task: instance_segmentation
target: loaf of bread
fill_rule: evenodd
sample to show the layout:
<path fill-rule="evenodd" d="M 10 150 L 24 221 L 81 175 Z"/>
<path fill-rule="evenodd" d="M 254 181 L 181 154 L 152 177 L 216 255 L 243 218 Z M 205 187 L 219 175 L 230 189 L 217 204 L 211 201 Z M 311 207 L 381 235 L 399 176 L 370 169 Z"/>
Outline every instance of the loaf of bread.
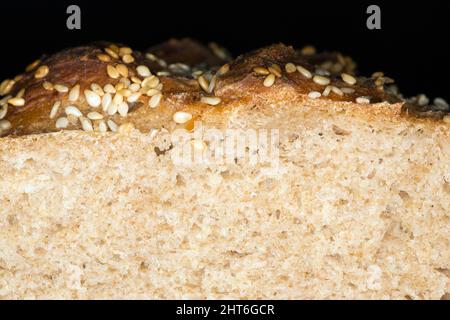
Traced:
<path fill-rule="evenodd" d="M 424 94 L 408 100 L 401 95 L 391 79 L 378 71 L 370 77 L 357 76 L 353 60 L 337 52 L 317 53 L 311 46 L 300 50 L 279 43 L 234 58 L 214 42 L 208 48 L 190 39 L 171 40 L 141 52 L 114 43 L 100 43 L 68 49 L 33 62 L 23 74 L 0 83 L 0 299 L 107 299 L 112 298 L 161 299 L 442 299 L 450 290 L 449 274 L 450 266 L 450 107 L 440 98 L 431 105 Z M 226 146 L 230 139 L 244 137 L 244 154 L 235 154 Z M 196 135 L 201 131 L 220 135 Z"/>

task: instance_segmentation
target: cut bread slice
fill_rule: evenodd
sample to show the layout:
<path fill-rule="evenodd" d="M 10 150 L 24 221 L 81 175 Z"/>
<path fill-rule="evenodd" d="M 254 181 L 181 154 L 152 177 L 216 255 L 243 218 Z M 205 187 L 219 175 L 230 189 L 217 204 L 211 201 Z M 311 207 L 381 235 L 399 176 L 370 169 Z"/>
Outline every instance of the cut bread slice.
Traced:
<path fill-rule="evenodd" d="M 149 133 L 131 129 L 118 134 L 71 131 L 1 138 L 0 147 L 0 299 L 51 298 L 102 299 L 106 298 L 199 299 L 439 299 L 449 291 L 450 130 L 446 122 L 400 116 L 401 104 L 380 103 L 368 106 L 347 102 L 309 100 L 302 103 L 284 103 L 235 106 L 218 124 L 214 119 L 203 118 L 202 126 L 243 130 L 279 129 L 275 163 L 251 163 L 243 159 L 221 162 L 177 163 L 174 156 L 181 147 L 197 144 L 175 141 L 172 135 L 162 129 Z M 204 140 L 203 152 L 223 151 L 223 144 Z"/>

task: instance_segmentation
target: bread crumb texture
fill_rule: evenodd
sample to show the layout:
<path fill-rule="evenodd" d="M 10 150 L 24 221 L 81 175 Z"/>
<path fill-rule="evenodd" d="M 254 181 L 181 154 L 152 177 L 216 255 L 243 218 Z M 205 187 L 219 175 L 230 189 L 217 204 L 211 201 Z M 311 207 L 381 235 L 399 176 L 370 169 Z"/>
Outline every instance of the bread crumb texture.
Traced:
<path fill-rule="evenodd" d="M 169 143 L 159 134 L 143 134 L 136 130 L 123 134 L 67 131 L 0 139 L 0 299 L 108 299 L 112 298 L 153 299 L 227 299 L 231 298 L 272 299 L 439 299 L 449 292 L 450 135 L 447 124 L 435 122 L 425 123 L 373 115 L 370 122 L 349 114 L 304 107 L 268 106 L 278 109 L 277 118 L 270 113 L 252 122 L 265 127 L 285 123 L 280 140 L 280 164 L 277 172 L 270 174 L 259 166 L 241 163 L 186 166 L 176 165 L 171 161 Z M 235 119 L 230 114 L 229 125 L 238 124 L 246 116 L 242 114 Z"/>

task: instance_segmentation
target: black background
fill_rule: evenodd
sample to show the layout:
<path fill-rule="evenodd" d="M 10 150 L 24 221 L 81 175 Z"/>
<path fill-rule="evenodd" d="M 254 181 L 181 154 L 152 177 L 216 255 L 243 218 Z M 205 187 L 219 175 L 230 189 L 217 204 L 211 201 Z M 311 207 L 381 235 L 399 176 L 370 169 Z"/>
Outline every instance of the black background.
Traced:
<path fill-rule="evenodd" d="M 277 42 L 281 42 L 299 47 L 311 43 L 321 50 L 338 50 L 356 59 L 361 74 L 368 75 L 375 71 L 382 71 L 395 79 L 406 96 L 423 92 L 432 97 L 441 96 L 449 100 L 450 49 L 449 42 L 450 1 L 425 1 L 421 2 L 405 1 L 294 1 L 276 0 L 268 2 L 262 1 L 213 0 L 167 1 L 162 0 L 132 1 L 1 1 L 0 25 L 1 49 L 0 79 L 13 76 L 22 71 L 24 67 L 44 53 L 51 53 L 66 47 L 82 44 L 97 40 L 109 40 L 121 42 L 141 50 L 172 37 L 194 37 L 204 42 L 215 41 L 231 50 L 234 55 L 262 46 Z M 71 4 L 78 4 L 81 8 L 82 30 L 68 30 L 66 26 L 66 7 Z M 368 30 L 366 26 L 366 9 L 371 3 L 381 6 L 382 30 Z"/>

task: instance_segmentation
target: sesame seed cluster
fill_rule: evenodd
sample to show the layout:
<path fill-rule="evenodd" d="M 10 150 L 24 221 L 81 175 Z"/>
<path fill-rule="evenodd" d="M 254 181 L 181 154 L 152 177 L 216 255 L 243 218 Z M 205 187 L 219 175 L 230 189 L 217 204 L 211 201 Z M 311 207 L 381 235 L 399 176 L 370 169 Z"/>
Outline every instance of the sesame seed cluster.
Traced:
<path fill-rule="evenodd" d="M 91 132 L 125 132 L 133 129 L 136 121 L 143 121 L 146 117 L 161 118 L 165 121 L 171 121 L 176 125 L 187 124 L 208 108 L 220 108 L 227 104 L 251 97 L 267 96 L 282 99 L 278 93 L 288 86 L 304 99 L 323 99 L 368 104 L 385 101 L 390 103 L 405 102 L 405 113 L 441 119 L 446 123 L 450 122 L 448 103 L 441 98 L 434 99 L 433 104 L 424 94 L 407 100 L 399 93 L 393 79 L 378 71 L 369 78 L 355 75 L 355 62 L 339 53 L 317 53 L 314 47 L 308 46 L 298 50 L 279 44 L 260 49 L 232 60 L 227 50 L 212 42 L 208 48 L 188 39 L 169 41 L 154 47 L 143 53 L 126 46 L 110 43 L 103 43 L 69 49 L 49 57 L 36 60 L 27 66 L 24 73 L 0 83 L 0 135 L 12 134 L 16 135 L 56 131 L 66 129 L 79 129 Z"/>

